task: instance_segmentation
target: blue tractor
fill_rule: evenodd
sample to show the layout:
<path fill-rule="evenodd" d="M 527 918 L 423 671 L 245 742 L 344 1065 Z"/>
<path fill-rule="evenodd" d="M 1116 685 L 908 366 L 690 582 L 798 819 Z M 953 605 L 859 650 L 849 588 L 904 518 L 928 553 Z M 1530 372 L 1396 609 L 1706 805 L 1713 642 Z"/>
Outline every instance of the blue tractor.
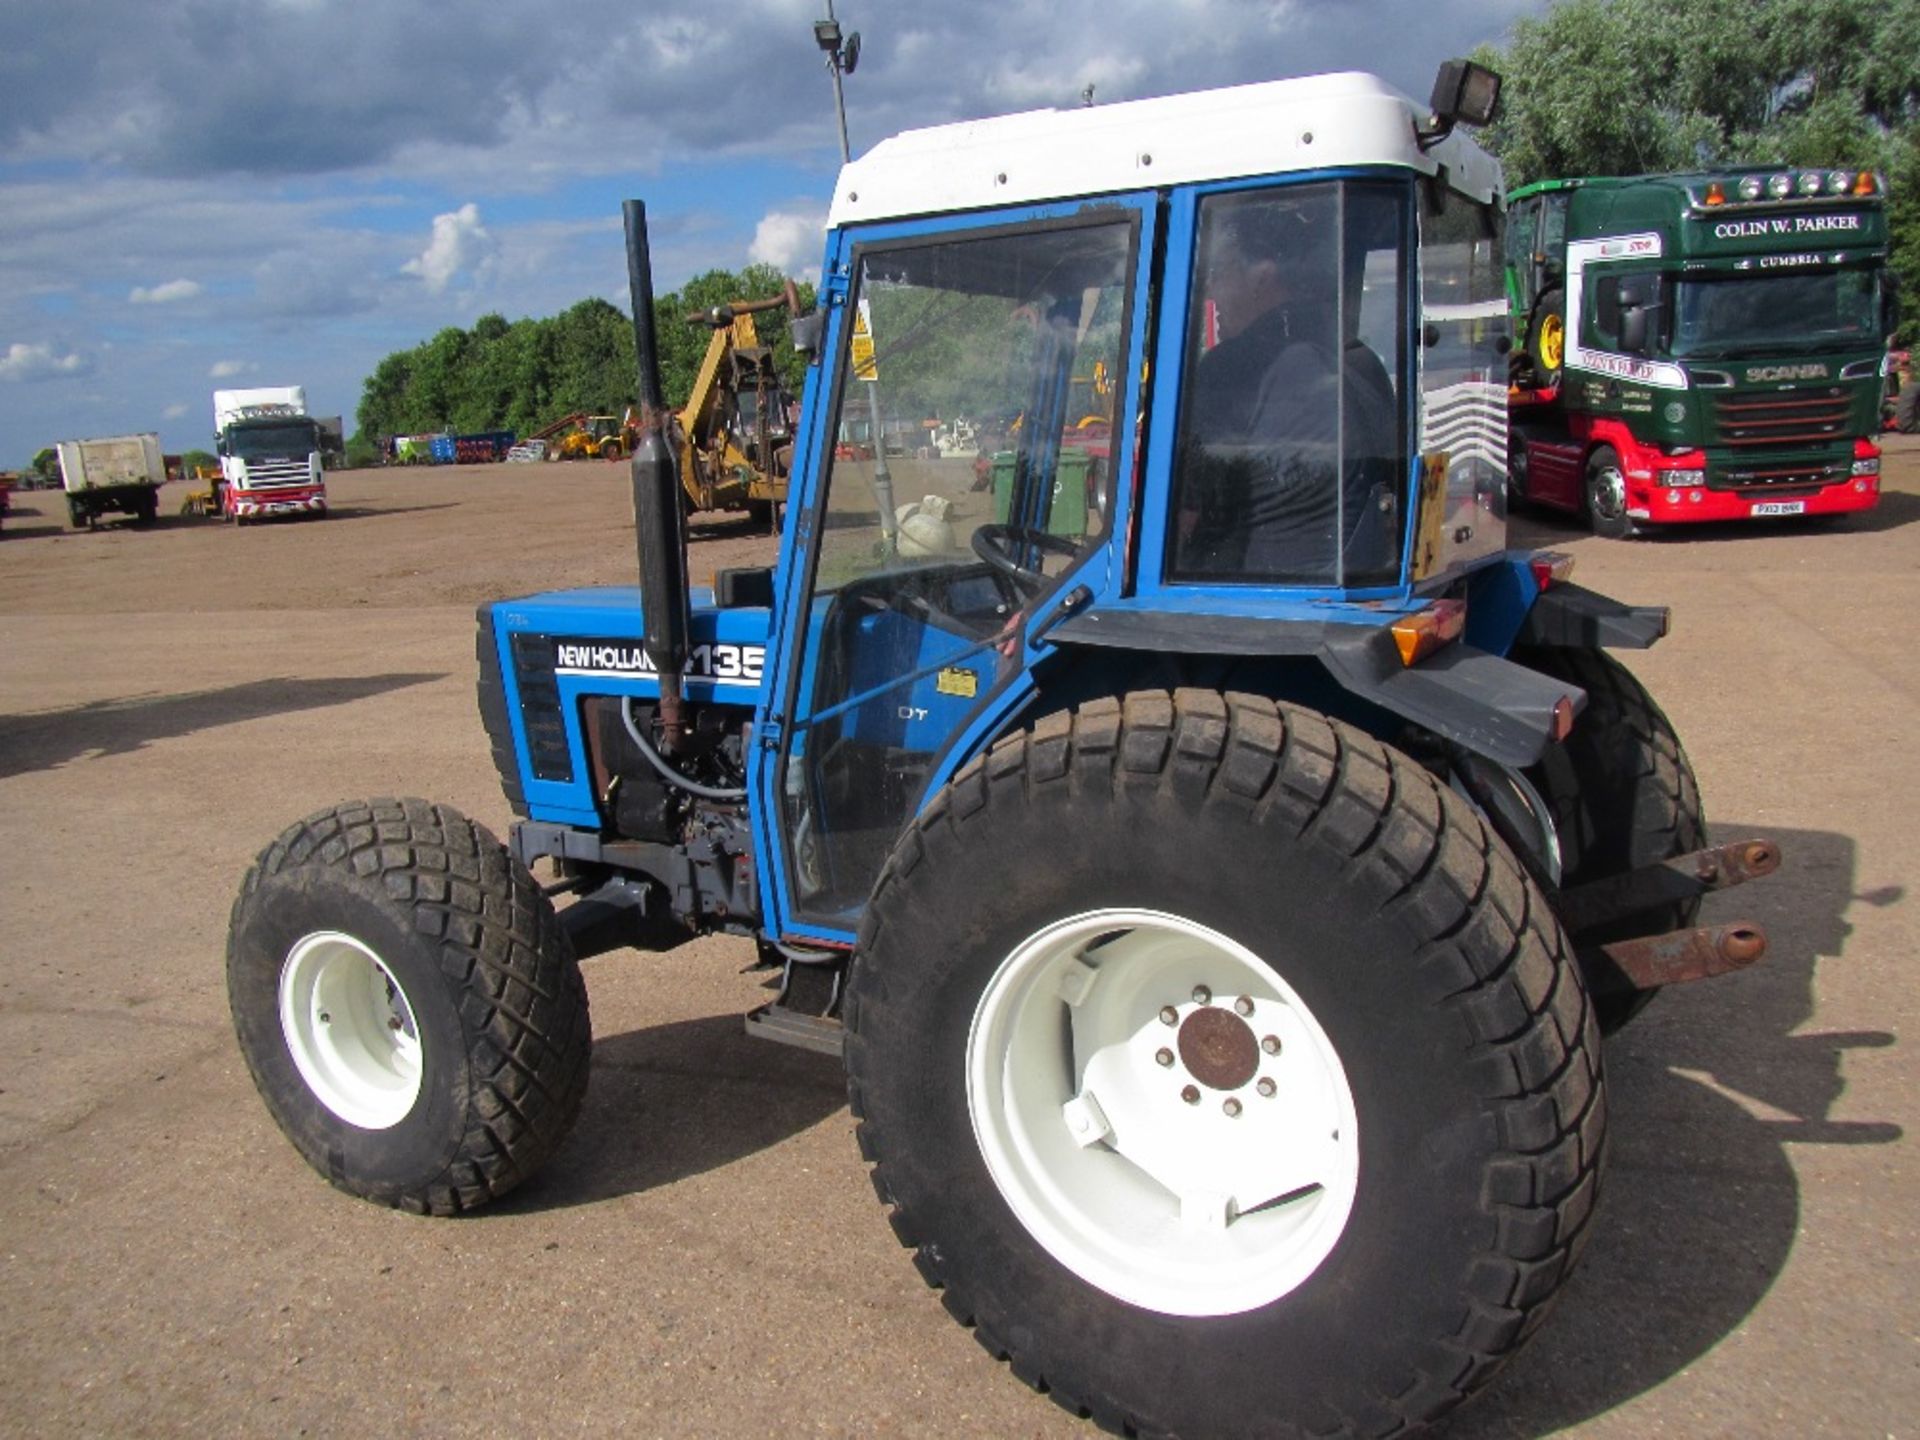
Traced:
<path fill-rule="evenodd" d="M 721 932 L 749 938 L 781 983 L 749 1031 L 844 1056 L 863 1157 L 920 1272 L 1016 1375 L 1117 1433 L 1399 1433 L 1457 1405 L 1533 1332 L 1588 1237 L 1608 1132 L 1601 1039 L 1660 986 L 1749 964 L 1765 943 L 1752 925 L 1695 926 L 1701 895 L 1777 864 L 1767 841 L 1708 847 L 1697 785 L 1668 720 L 1610 649 L 1657 642 L 1668 617 L 1572 585 L 1564 557 L 1507 551 L 1502 175 L 1457 125 L 1490 117 L 1498 79 L 1452 61 L 1426 108 L 1356 73 L 931 129 L 894 137 L 843 170 L 834 198 L 779 563 L 690 591 L 678 484 L 656 376 L 644 209 L 627 207 L 644 426 L 632 463 L 641 586 L 504 599 L 478 612 L 479 705 L 516 822 L 506 845 L 449 808 L 411 799 L 344 804 L 294 824 L 258 857 L 233 911 L 228 968 L 239 1043 L 277 1123 L 333 1185 L 383 1204 L 441 1214 L 474 1208 L 525 1179 L 564 1140 L 585 1092 L 591 1040 L 579 956 Z M 933 423 L 980 437 L 977 455 L 927 443 Z"/>

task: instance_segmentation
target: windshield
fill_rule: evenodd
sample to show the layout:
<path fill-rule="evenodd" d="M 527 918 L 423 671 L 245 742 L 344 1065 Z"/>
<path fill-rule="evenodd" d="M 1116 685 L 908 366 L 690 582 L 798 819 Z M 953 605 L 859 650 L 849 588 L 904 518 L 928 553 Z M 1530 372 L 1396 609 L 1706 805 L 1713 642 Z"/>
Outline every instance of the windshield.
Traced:
<path fill-rule="evenodd" d="M 230 430 L 228 438 L 228 453 L 245 460 L 305 458 L 316 448 L 316 428 L 309 420 L 246 426 Z"/>
<path fill-rule="evenodd" d="M 1876 346 L 1880 341 L 1879 275 L 1875 269 L 1853 269 L 1768 275 L 1742 274 L 1681 279 L 1675 286 L 1670 352 L 1675 358 L 1734 358 L 1772 353 L 1810 351 L 1837 346 Z"/>
<path fill-rule="evenodd" d="M 1407 456 L 1402 385 L 1406 323 L 1407 209 L 1405 189 L 1394 183 L 1348 180 L 1214 194 L 1201 201 L 1177 451 L 1170 579 L 1339 586 L 1391 583 L 1398 578 L 1403 522 L 1398 496 Z"/>

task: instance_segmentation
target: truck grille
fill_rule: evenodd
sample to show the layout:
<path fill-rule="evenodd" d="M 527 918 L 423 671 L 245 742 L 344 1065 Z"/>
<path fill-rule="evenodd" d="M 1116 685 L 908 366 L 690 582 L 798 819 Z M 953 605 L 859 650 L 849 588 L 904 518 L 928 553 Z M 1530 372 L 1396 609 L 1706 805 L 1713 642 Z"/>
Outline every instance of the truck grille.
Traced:
<path fill-rule="evenodd" d="M 297 459 L 274 459 L 252 460 L 247 462 L 247 488 L 260 488 L 310 484 L 310 473 L 307 459 L 302 457 Z"/>
<path fill-rule="evenodd" d="M 1713 442 L 1735 448 L 1782 447 L 1821 443 L 1844 437 L 1848 427 L 1851 399 L 1848 391 L 1838 387 L 1818 392 L 1798 391 L 1776 397 L 1731 397 L 1715 399 L 1713 410 L 1715 433 Z"/>

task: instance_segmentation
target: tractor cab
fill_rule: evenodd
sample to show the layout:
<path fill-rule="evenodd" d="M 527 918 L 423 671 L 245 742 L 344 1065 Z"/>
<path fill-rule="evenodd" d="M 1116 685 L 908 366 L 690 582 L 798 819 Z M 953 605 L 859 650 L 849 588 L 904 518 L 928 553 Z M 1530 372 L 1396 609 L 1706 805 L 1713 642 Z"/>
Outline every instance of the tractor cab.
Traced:
<path fill-rule="evenodd" d="M 1110 681 L 1119 667 L 1259 652 L 1305 654 L 1333 627 L 1371 635 L 1396 614 L 1419 610 L 1504 550 L 1504 381 L 1507 338 L 1497 169 L 1462 138 L 1423 148 L 1404 101 L 1371 77 L 1349 75 L 1044 116 L 1051 143 L 1033 144 L 1042 117 L 1019 117 L 899 136 L 846 169 L 837 193 L 823 288 L 827 327 L 802 430 L 815 440 L 797 459 L 769 703 L 778 745 L 758 772 L 776 897 L 802 934 L 846 935 L 902 826 L 965 758 L 1023 708 Z M 822 438 L 937 414 L 1013 415 L 996 448 L 972 457 L 829 444 Z M 1110 377 L 1109 417 L 1088 416 L 1089 376 Z M 1223 166 L 1217 141 L 1230 111 L 1245 136 Z M 928 155 L 959 150 L 959 163 L 933 168 Z"/>

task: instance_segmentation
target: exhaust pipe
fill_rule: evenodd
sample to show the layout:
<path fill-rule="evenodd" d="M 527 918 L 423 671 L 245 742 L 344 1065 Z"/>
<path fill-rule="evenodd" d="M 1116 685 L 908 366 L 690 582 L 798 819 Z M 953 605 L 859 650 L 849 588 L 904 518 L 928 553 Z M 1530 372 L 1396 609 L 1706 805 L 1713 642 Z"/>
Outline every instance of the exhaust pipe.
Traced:
<path fill-rule="evenodd" d="M 630 464 L 643 618 L 642 647 L 658 673 L 660 692 L 661 749 L 670 754 L 679 749 L 687 733 L 682 678 L 689 650 L 690 600 L 685 528 L 677 463 L 668 432 L 669 416 L 662 399 L 645 208 L 640 200 L 626 200 L 623 206 L 639 390 L 638 429 Z"/>

